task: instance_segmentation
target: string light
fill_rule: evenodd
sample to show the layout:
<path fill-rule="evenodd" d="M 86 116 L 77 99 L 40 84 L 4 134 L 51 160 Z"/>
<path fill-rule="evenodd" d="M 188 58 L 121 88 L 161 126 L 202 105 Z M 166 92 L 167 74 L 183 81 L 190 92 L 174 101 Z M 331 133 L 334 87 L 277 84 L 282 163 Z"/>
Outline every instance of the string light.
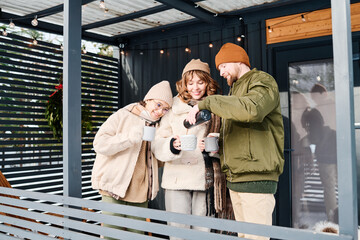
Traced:
<path fill-rule="evenodd" d="M 60 47 L 63 51 L 64 48 L 63 43 L 62 45 L 61 43 Z"/>
<path fill-rule="evenodd" d="M 15 26 L 15 25 L 12 20 L 11 18 L 10 21 L 9 26 L 12 30 Z"/>
<path fill-rule="evenodd" d="M 32 45 L 37 45 L 38 43 L 39 42 L 35 39 L 33 39 L 32 43 L 34 44 Z"/>
<path fill-rule="evenodd" d="M 160 54 L 164 54 L 164 50 L 162 48 L 160 51 Z"/>
<path fill-rule="evenodd" d="M 213 45 L 210 41 L 209 46 L 209 48 L 213 48 Z"/>
<path fill-rule="evenodd" d="M 268 27 L 268 32 L 271 33 L 272 31 L 271 27 L 269 25 Z"/>
<path fill-rule="evenodd" d="M 106 8 L 105 5 L 105 1 L 104 0 L 100 0 L 100 2 L 99 6 L 101 9 L 105 9 Z"/>
<path fill-rule="evenodd" d="M 306 20 L 304 14 L 302 14 L 301 17 L 303 22 L 307 21 Z"/>
<path fill-rule="evenodd" d="M 37 26 L 38 25 L 37 14 L 35 17 L 31 22 L 32 26 Z"/>
<path fill-rule="evenodd" d="M 121 50 L 120 54 L 121 52 L 121 55 L 125 55 L 125 54 L 124 50 Z"/>
<path fill-rule="evenodd" d="M 190 52 L 190 50 L 187 46 L 185 49 L 185 52 Z"/>
<path fill-rule="evenodd" d="M 6 29 L 3 29 L 2 34 L 3 36 L 7 36 L 8 35 Z"/>
<path fill-rule="evenodd" d="M 237 39 L 238 42 L 241 42 L 242 40 L 241 36 L 238 36 Z"/>

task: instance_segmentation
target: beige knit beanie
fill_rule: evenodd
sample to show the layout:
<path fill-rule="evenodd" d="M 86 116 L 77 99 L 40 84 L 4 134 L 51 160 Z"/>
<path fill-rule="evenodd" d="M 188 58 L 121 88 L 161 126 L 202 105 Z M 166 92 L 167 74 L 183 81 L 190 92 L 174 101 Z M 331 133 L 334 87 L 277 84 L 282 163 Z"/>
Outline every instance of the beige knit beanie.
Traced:
<path fill-rule="evenodd" d="M 218 69 L 219 65 L 223 63 L 240 62 L 245 64 L 250 68 L 249 58 L 247 53 L 246 52 L 241 46 L 231 43 L 225 43 L 221 48 L 215 57 L 215 62 L 217 70 Z"/>
<path fill-rule="evenodd" d="M 183 70 L 182 76 L 184 76 L 185 73 L 192 70 L 200 70 L 205 72 L 209 74 L 210 74 L 210 69 L 208 64 L 204 62 L 203 62 L 199 59 L 192 59 L 185 67 Z"/>
<path fill-rule="evenodd" d="M 151 87 L 151 88 L 148 92 L 144 98 L 144 101 L 153 99 L 162 100 L 169 104 L 170 108 L 172 106 L 173 98 L 172 91 L 169 82 L 164 80 Z"/>

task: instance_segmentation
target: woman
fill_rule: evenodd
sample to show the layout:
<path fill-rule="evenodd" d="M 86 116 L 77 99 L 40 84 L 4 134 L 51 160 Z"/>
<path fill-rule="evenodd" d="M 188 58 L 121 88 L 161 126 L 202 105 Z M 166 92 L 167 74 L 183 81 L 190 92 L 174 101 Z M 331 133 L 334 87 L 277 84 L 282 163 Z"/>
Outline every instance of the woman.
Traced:
<path fill-rule="evenodd" d="M 172 105 L 172 92 L 168 81 L 162 81 L 151 88 L 145 97 L 143 101 L 126 106 L 110 116 L 101 126 L 96 135 L 93 143 L 95 152 L 97 154 L 92 173 L 92 187 L 99 190 L 103 202 L 128 205 L 142 207 L 147 207 L 148 201 L 155 198 L 158 190 L 158 165 L 150 150 L 150 142 L 142 140 L 143 130 L 145 125 L 150 125 L 155 126 L 162 116 L 166 114 Z M 103 214 L 114 215 L 119 215 L 109 212 L 103 212 Z M 106 226 L 120 228 L 112 225 L 104 224 Z M 144 232 L 133 230 L 129 230 L 135 232 L 142 233 Z M 141 218 L 132 217 L 136 219 Z"/>
<path fill-rule="evenodd" d="M 199 143 L 199 147 L 193 151 L 181 151 L 180 135 L 192 134 L 196 135 L 198 140 L 204 139 L 209 133 L 218 132 L 220 125 L 220 119 L 212 115 L 212 121 L 187 129 L 184 127 L 183 122 L 192 106 L 204 97 L 217 93 L 219 86 L 217 82 L 211 78 L 208 64 L 203 62 L 198 59 L 192 59 L 185 67 L 183 71 L 182 77 L 176 84 L 178 95 L 174 97 L 172 109 L 161 121 L 154 143 L 154 154 L 158 160 L 165 162 L 162 179 L 162 186 L 165 190 L 165 206 L 167 211 L 204 216 L 209 212 L 207 201 L 206 187 L 206 169 L 205 162 L 202 151 L 204 145 Z M 183 224 L 168 223 L 169 225 L 190 228 Z M 205 231 L 209 231 L 209 229 L 194 227 L 193 228 Z"/>

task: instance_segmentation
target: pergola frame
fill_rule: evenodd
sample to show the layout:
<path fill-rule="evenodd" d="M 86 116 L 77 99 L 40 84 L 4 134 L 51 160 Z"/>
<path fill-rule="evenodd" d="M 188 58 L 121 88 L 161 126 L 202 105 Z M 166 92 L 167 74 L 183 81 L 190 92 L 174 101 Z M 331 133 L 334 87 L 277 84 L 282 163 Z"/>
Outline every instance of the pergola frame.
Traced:
<path fill-rule="evenodd" d="M 350 0 L 331 0 L 332 15 L 334 64 L 335 82 L 336 109 L 337 141 L 337 158 L 339 162 L 338 166 L 339 216 L 340 235 L 350 236 L 354 239 L 358 239 L 357 200 L 357 190 L 356 186 L 357 182 L 355 144 L 354 109 L 353 82 L 352 48 L 350 20 Z M 81 5 L 88 1 L 80 1 L 64 0 L 64 11 L 64 58 L 63 65 L 64 83 L 63 87 L 64 97 L 63 114 L 64 132 L 63 151 L 64 195 L 67 197 L 81 197 L 81 80 Z M 206 21 L 206 15 L 197 15 Z M 172 2 L 176 5 L 179 1 L 164 1 L 159 2 Z M 268 232 L 272 231 L 270 226 Z"/>

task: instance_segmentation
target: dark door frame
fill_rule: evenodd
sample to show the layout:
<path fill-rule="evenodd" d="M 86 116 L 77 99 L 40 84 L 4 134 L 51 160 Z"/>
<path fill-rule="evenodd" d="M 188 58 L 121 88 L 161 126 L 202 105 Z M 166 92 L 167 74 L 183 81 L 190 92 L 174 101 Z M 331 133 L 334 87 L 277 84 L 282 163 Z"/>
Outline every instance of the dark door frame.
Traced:
<path fill-rule="evenodd" d="M 285 162 L 284 171 L 279 180 L 278 190 L 276 194 L 276 207 L 274 213 L 274 224 L 280 226 L 292 227 L 292 200 L 291 187 L 292 183 L 291 168 L 291 146 L 290 109 L 289 76 L 288 67 L 289 63 L 296 62 L 317 60 L 333 58 L 331 35 L 327 37 L 322 37 L 277 44 L 269 45 L 266 47 L 267 55 L 267 62 L 268 72 L 274 76 L 278 84 L 280 92 L 287 92 L 288 96 L 288 118 L 284 116 L 285 142 Z M 354 72 L 354 86 L 360 86 L 360 63 L 359 59 L 360 39 L 360 33 L 358 32 L 353 33 Z"/>

